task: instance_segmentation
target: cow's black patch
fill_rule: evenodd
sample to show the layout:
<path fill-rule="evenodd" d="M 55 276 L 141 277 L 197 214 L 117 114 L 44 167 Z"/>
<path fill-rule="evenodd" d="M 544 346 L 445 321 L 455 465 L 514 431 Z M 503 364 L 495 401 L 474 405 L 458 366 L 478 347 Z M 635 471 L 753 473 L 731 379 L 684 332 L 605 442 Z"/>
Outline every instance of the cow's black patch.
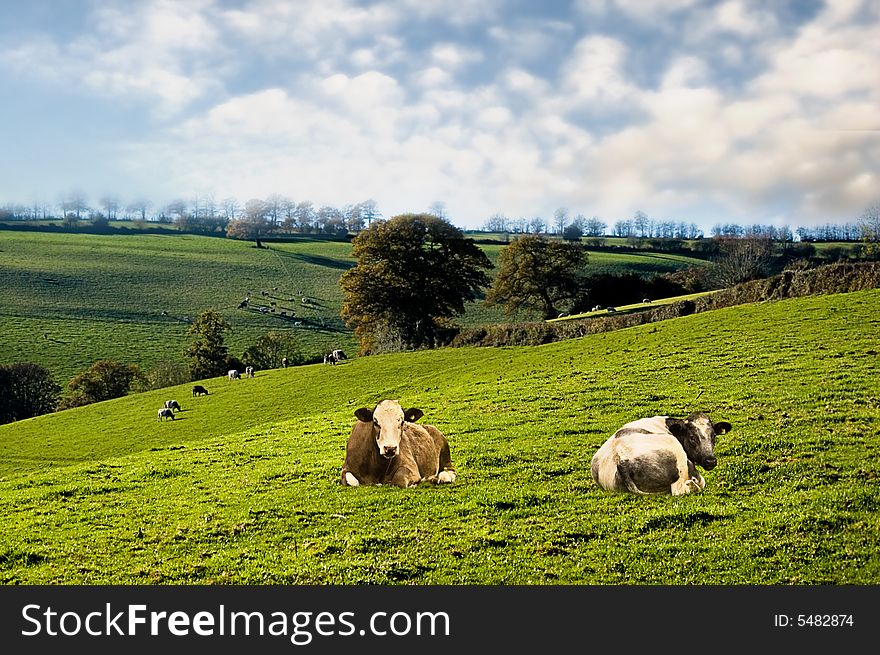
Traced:
<path fill-rule="evenodd" d="M 648 434 L 652 433 L 648 430 L 640 428 L 623 428 L 614 433 L 614 438 L 621 438 L 633 434 Z"/>
<path fill-rule="evenodd" d="M 667 450 L 660 450 L 648 455 L 644 455 L 635 459 L 620 463 L 626 465 L 626 474 L 635 486 L 644 493 L 670 493 L 672 484 L 679 478 L 675 454 Z"/>

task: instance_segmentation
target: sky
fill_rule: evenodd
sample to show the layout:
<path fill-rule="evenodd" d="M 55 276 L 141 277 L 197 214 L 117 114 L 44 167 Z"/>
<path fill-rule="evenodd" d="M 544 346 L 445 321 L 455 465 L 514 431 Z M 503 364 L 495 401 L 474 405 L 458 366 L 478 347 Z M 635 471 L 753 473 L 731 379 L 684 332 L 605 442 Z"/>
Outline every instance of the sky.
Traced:
<path fill-rule="evenodd" d="M 0 202 L 55 202 L 76 189 L 93 202 L 114 193 L 125 201 L 145 196 L 158 205 L 180 198 L 265 198 L 274 193 L 335 208 L 373 199 L 384 216 L 423 211 L 440 201 L 454 224 L 475 229 L 493 214 L 550 219 L 558 207 L 612 224 L 641 210 L 653 219 L 695 222 L 704 227 L 726 222 L 801 225 L 854 220 L 880 196 L 880 0 L 543 0 L 101 0 L 0 0 Z"/>

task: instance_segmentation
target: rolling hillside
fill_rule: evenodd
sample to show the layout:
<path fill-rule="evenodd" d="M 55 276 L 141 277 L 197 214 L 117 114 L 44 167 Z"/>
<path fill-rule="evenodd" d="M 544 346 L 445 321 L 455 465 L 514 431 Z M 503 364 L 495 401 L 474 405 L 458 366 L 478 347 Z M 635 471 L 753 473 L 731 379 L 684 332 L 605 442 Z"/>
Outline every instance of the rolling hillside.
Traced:
<path fill-rule="evenodd" d="M 355 339 L 339 318 L 342 296 L 337 279 L 352 264 L 350 243 L 307 239 L 271 244 L 269 249 L 256 249 L 250 242 L 186 235 L 87 235 L 0 231 L 0 363 L 31 361 L 48 367 L 62 383 L 100 358 L 108 358 L 149 367 L 163 360 L 179 361 L 190 338 L 185 334 L 189 320 L 208 307 L 221 311 L 235 328 L 226 341 L 236 356 L 269 330 L 290 331 L 300 339 L 302 353 L 311 358 L 336 347 L 356 352 Z M 594 253 L 590 262 L 598 270 L 632 270 L 659 273 L 699 261 L 647 253 L 618 254 Z M 525 312 L 511 319 L 500 310 L 472 302 L 461 322 L 466 325 L 532 318 L 538 316 Z M 254 307 L 276 302 L 276 314 L 261 314 Z M 249 291 L 252 303 L 250 312 L 236 308 Z M 502 247 L 489 245 L 484 249 L 493 261 Z M 304 295 L 312 301 L 306 306 L 300 302 Z"/>
<path fill-rule="evenodd" d="M 363 358 L 335 367 L 319 365 L 259 373 L 253 380 L 208 380 L 209 397 L 190 398 L 189 386 L 138 395 L 0 427 L 0 582 L 10 583 L 143 583 L 688 584 L 880 584 L 880 497 L 877 493 L 880 411 L 877 365 L 880 290 L 735 307 L 539 347 L 441 350 Z M 589 459 L 602 442 L 625 421 L 656 414 L 681 415 L 704 408 L 735 427 L 717 443 L 718 467 L 708 474 L 705 494 L 680 498 L 613 495 L 600 491 L 589 478 Z M 355 408 L 389 397 L 418 408 L 449 437 L 460 480 L 448 487 L 346 489 L 336 484 Z M 185 408 L 176 422 L 156 422 L 156 407 L 172 396 Z"/>

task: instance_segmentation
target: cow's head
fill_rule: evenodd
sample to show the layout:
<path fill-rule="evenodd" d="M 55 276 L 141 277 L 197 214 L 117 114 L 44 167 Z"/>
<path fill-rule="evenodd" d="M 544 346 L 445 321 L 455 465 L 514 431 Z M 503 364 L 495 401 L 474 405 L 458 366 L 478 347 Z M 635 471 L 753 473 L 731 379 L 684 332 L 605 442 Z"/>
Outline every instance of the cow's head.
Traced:
<path fill-rule="evenodd" d="M 667 418 L 666 422 L 669 430 L 681 443 L 684 450 L 690 460 L 707 470 L 712 470 L 717 464 L 714 449 L 716 435 L 724 435 L 732 429 L 731 424 L 726 422 L 713 423 L 707 413 L 701 412 L 692 414 L 684 419 Z"/>
<path fill-rule="evenodd" d="M 411 408 L 404 411 L 398 400 L 383 400 L 372 411 L 365 408 L 356 409 L 355 416 L 362 422 L 372 422 L 373 427 L 372 432 L 373 436 L 376 440 L 379 453 L 387 459 L 391 459 L 398 454 L 405 424 L 407 421 L 415 422 L 424 414 L 420 409 Z"/>

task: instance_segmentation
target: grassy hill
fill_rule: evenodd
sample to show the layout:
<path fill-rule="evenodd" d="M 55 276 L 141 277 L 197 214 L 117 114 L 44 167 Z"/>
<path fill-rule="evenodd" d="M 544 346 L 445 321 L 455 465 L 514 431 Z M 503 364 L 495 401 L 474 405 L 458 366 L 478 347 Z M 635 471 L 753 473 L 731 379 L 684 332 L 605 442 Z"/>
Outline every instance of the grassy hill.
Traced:
<path fill-rule="evenodd" d="M 0 581 L 7 583 L 351 583 L 548 584 L 561 583 L 880 584 L 880 497 L 877 493 L 880 409 L 876 370 L 879 290 L 736 307 L 539 347 L 441 350 L 363 358 L 335 367 L 319 365 L 259 373 L 253 380 L 208 380 L 209 397 L 191 398 L 187 387 L 142 394 L 0 427 Z M 678 498 L 613 495 L 601 491 L 590 481 L 589 458 L 624 421 L 656 414 L 681 415 L 704 408 L 735 427 L 717 442 L 718 467 L 708 474 L 705 494 Z M 355 409 L 390 397 L 425 410 L 425 419 L 447 433 L 460 479 L 450 487 L 342 488 L 336 483 Z M 178 421 L 157 423 L 155 408 L 172 396 L 184 405 Z"/>
<path fill-rule="evenodd" d="M 226 341 L 236 356 L 269 330 L 287 331 L 297 336 L 304 354 L 312 357 L 337 347 L 356 352 L 355 338 L 338 317 L 343 297 L 338 285 L 339 276 L 353 264 L 350 243 L 304 238 L 289 242 L 271 242 L 268 249 L 257 249 L 249 242 L 188 235 L 98 235 L 0 231 L 0 363 L 31 361 L 49 367 L 62 383 L 99 359 L 109 358 L 150 367 L 163 360 L 180 361 L 183 348 L 192 339 L 186 335 L 189 320 L 208 307 L 221 311 L 235 328 Z M 652 254 L 595 254 L 590 259 L 598 270 L 636 270 L 644 272 L 670 270 L 698 261 Z M 461 322 L 467 325 L 538 317 L 526 311 L 511 319 L 500 310 L 473 302 Z M 276 314 L 260 314 L 254 306 L 276 302 Z M 236 308 L 249 291 L 253 308 L 249 312 Z M 502 246 L 487 245 L 487 254 L 494 261 Z M 314 301 L 305 307 L 300 301 L 304 295 Z"/>

